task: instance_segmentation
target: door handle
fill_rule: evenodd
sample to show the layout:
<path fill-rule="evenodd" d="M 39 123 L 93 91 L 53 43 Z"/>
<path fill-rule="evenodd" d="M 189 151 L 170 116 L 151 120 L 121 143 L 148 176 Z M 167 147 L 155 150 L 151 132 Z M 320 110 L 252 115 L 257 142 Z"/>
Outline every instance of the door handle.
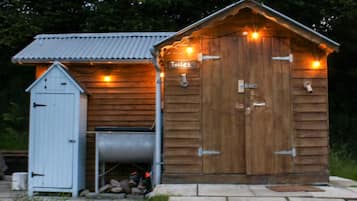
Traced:
<path fill-rule="evenodd" d="M 253 102 L 253 106 L 258 107 L 265 107 L 266 105 L 266 103 L 264 102 Z"/>

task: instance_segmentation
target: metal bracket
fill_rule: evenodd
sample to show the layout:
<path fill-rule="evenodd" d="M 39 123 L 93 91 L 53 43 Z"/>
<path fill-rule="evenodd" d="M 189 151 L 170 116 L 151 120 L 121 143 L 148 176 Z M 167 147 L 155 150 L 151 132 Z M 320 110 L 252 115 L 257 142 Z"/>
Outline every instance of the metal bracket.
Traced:
<path fill-rule="evenodd" d="M 214 150 L 204 150 L 200 147 L 198 150 L 198 156 L 200 156 L 200 157 L 204 155 L 218 155 L 222 152 Z"/>
<path fill-rule="evenodd" d="M 296 149 L 294 148 L 290 149 L 292 150 L 287 150 L 275 151 L 274 154 L 279 155 L 291 155 L 292 157 L 296 157 Z"/>
<path fill-rule="evenodd" d="M 264 102 L 253 102 L 253 106 L 258 107 L 265 107 L 266 105 L 266 103 Z"/>
<path fill-rule="evenodd" d="M 272 57 L 273 60 L 288 61 L 291 63 L 293 62 L 293 56 L 294 55 L 290 54 L 287 56 L 282 56 L 278 57 L 280 56 L 274 57 Z"/>
<path fill-rule="evenodd" d="M 220 56 L 208 55 L 204 55 L 201 53 L 199 53 L 198 56 L 198 61 L 201 62 L 205 60 L 217 60 L 221 58 Z"/>

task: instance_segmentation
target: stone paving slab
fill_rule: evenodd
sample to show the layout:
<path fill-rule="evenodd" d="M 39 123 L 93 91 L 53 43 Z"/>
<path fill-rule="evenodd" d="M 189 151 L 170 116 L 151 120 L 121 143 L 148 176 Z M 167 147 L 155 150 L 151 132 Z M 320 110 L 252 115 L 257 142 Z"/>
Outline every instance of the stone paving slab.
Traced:
<path fill-rule="evenodd" d="M 357 187 L 357 182 L 353 180 L 349 179 L 336 176 L 330 176 L 329 179 L 330 181 L 329 182 L 332 186 L 345 187 Z"/>
<path fill-rule="evenodd" d="M 183 196 L 197 196 L 197 184 L 159 184 L 161 185 L 157 185 L 152 193 L 152 195 L 164 195 Z"/>
<path fill-rule="evenodd" d="M 198 195 L 201 196 L 254 196 L 254 194 L 249 190 L 248 185 L 241 185 L 221 184 L 199 184 L 198 187 Z"/>
<path fill-rule="evenodd" d="M 294 198 L 289 198 L 289 201 L 345 201 L 342 199 L 336 199 L 320 198 L 304 198 L 292 197 Z"/>
<path fill-rule="evenodd" d="M 314 196 L 312 197 L 323 198 L 336 198 L 353 199 L 357 199 L 357 192 L 354 192 L 345 188 L 334 187 L 328 186 L 329 187 L 323 186 L 318 188 L 325 190 L 325 192 L 312 192 L 310 193 Z"/>
<path fill-rule="evenodd" d="M 169 201 L 226 201 L 226 197 L 171 197 L 170 196 Z"/>
<path fill-rule="evenodd" d="M 357 193 L 357 187 L 351 187 L 347 188 L 347 189 Z"/>
<path fill-rule="evenodd" d="M 312 194 L 309 192 L 279 192 L 273 191 L 269 189 L 264 185 L 249 185 L 249 189 L 253 192 L 254 196 L 263 197 L 312 197 Z"/>
<path fill-rule="evenodd" d="M 282 197 L 278 198 L 280 197 L 230 197 L 229 196 L 228 201 L 287 201 L 287 199 Z"/>

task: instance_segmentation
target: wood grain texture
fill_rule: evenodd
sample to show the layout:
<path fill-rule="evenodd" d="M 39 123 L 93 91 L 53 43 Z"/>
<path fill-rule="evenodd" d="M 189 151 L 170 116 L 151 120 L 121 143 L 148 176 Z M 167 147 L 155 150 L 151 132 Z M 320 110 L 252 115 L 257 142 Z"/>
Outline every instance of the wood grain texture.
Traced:
<path fill-rule="evenodd" d="M 245 172 L 244 119 L 244 111 L 237 111 L 236 104 L 244 104 L 244 94 L 237 94 L 238 79 L 244 79 L 244 66 L 240 64 L 240 60 L 237 58 L 241 55 L 243 48 L 237 37 L 223 37 L 216 39 L 204 40 L 203 43 L 208 55 L 220 55 L 223 59 L 206 61 L 202 66 L 202 122 L 203 150 L 212 150 L 220 152 L 218 155 L 203 155 L 203 169 L 204 173 L 241 173 Z M 234 47 L 237 51 L 231 51 Z"/>
<path fill-rule="evenodd" d="M 327 69 L 327 57 L 320 53 L 319 59 L 321 63 L 320 69 L 312 69 L 312 61 L 316 59 L 316 51 L 311 51 L 317 49 L 310 43 L 299 43 L 295 40 L 292 44 L 292 52 L 294 56 L 292 79 L 293 111 L 294 125 L 296 138 L 295 143 L 297 150 L 297 156 L 294 161 L 295 163 L 294 172 L 298 173 L 317 172 L 328 172 L 328 151 L 329 147 L 328 128 L 328 92 Z M 304 81 L 309 81 L 312 83 L 313 91 L 312 93 L 307 93 L 303 86 Z"/>
<path fill-rule="evenodd" d="M 283 156 L 274 154 L 274 152 L 284 150 L 291 150 L 293 140 L 292 123 L 292 111 L 290 87 L 290 70 L 288 62 L 278 61 L 273 61 L 270 57 L 275 56 L 289 55 L 290 50 L 289 39 L 264 38 L 253 46 L 251 46 L 248 66 L 250 66 L 248 81 L 250 83 L 257 83 L 258 89 L 249 90 L 250 95 L 248 97 L 250 104 L 251 112 L 248 112 L 246 116 L 247 123 L 246 136 L 246 142 L 247 174 L 254 175 L 275 174 L 288 173 L 292 171 L 293 167 L 292 156 Z M 255 107 L 252 102 L 266 102 L 266 107 Z"/>
<path fill-rule="evenodd" d="M 189 172 L 198 173 L 202 172 L 202 159 L 197 156 L 198 150 L 202 143 L 201 140 L 201 94 L 200 69 L 186 69 L 188 70 L 172 69 L 165 66 L 164 89 L 164 110 L 163 125 L 164 129 L 163 140 L 163 148 L 164 152 L 163 156 L 164 160 L 164 173 L 185 173 Z M 180 85 L 180 74 L 186 73 L 189 84 L 189 87 L 183 89 Z M 175 55 L 179 51 L 176 49 L 167 59 L 182 57 L 184 55 Z"/>

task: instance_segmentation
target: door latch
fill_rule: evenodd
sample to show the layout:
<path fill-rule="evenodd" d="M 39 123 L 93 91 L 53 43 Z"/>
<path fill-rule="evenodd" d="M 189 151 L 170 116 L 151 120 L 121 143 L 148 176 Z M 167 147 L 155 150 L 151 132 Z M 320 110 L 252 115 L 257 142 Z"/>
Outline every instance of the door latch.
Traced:
<path fill-rule="evenodd" d="M 219 151 L 213 150 L 204 150 L 200 147 L 198 150 L 198 156 L 200 157 L 204 155 L 218 155 L 222 152 Z"/>
<path fill-rule="evenodd" d="M 35 102 L 33 102 L 33 106 L 34 108 L 39 107 L 44 107 L 48 105 L 42 104 L 38 104 Z"/>
<path fill-rule="evenodd" d="M 292 157 L 296 157 L 296 149 L 294 148 L 290 149 L 292 150 L 287 150 L 275 151 L 274 154 L 279 155 L 291 155 Z"/>
<path fill-rule="evenodd" d="M 31 172 L 31 177 L 40 176 L 44 176 L 46 175 L 42 174 Z"/>
<path fill-rule="evenodd" d="M 71 139 L 67 141 L 70 143 L 75 143 L 77 141 L 73 139 Z"/>

